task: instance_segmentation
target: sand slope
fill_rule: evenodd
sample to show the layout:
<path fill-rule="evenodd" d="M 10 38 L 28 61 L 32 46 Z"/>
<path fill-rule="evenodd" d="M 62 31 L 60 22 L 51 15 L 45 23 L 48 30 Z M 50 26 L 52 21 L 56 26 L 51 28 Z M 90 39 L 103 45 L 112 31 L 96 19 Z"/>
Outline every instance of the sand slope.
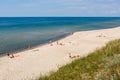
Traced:
<path fill-rule="evenodd" d="M 59 66 L 63 65 L 72 61 L 74 59 L 69 58 L 69 53 L 71 53 L 71 55 L 78 55 L 81 57 L 85 56 L 90 52 L 94 51 L 97 48 L 99 48 L 105 45 L 105 43 L 106 43 L 111 40 L 118 39 L 120 38 L 120 27 L 115 28 L 99 30 L 87 31 L 77 32 L 72 35 L 69 36 L 65 38 L 58 41 L 59 44 L 62 43 L 63 45 L 57 45 L 57 42 L 53 42 L 52 45 L 48 44 L 41 46 L 38 47 L 30 50 L 28 50 L 15 54 L 15 58 L 12 59 L 7 56 L 1 57 L 0 58 L 0 80 L 27 80 L 34 79 L 40 76 L 40 74 L 44 74 L 47 73 L 52 70 L 57 70 Z"/>

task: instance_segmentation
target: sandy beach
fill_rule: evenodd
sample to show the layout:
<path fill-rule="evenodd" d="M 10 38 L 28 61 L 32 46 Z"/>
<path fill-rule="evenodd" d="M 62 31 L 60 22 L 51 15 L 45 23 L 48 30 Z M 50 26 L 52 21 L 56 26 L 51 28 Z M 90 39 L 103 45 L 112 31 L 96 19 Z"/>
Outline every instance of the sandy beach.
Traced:
<path fill-rule="evenodd" d="M 39 46 L 33 49 L 28 50 L 14 54 L 14 58 L 10 58 L 7 56 L 0 57 L 0 80 L 28 80 L 35 79 L 41 75 L 43 75 L 48 73 L 51 71 L 57 70 L 60 66 L 64 65 L 70 62 L 76 58 L 79 57 L 83 57 L 89 54 L 89 53 L 94 51 L 94 50 L 102 47 L 108 42 L 115 39 L 120 39 L 120 27 L 115 27 L 117 28 L 104 29 L 98 30 L 86 31 L 76 32 L 60 40 L 46 44 L 42 46 Z"/>

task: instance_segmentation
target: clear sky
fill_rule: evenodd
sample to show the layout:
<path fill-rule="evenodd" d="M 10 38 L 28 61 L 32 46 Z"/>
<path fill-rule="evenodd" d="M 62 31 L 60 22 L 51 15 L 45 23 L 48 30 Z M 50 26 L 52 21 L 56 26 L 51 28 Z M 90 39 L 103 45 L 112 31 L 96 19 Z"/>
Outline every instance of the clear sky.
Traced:
<path fill-rule="evenodd" d="M 120 18 L 120 0 L 0 0 L 0 14 L 1 18 L 3 16 L 119 16 Z"/>

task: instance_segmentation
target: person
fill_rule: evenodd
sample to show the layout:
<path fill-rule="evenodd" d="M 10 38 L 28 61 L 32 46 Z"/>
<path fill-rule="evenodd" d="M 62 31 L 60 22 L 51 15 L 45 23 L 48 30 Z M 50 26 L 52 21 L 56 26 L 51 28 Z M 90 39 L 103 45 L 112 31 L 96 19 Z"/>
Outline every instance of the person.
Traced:
<path fill-rule="evenodd" d="M 57 45 L 59 45 L 59 42 L 57 40 Z"/>
<path fill-rule="evenodd" d="M 73 33 L 75 32 L 71 32 L 71 35 L 75 34 Z"/>
<path fill-rule="evenodd" d="M 30 45 L 29 44 L 28 49 L 32 49 L 32 46 Z"/>
<path fill-rule="evenodd" d="M 7 56 L 10 56 L 10 54 L 11 53 L 7 52 Z"/>
<path fill-rule="evenodd" d="M 51 39 L 49 42 L 50 43 L 52 43 Z"/>
<path fill-rule="evenodd" d="M 53 45 L 51 39 L 49 42 L 51 47 Z"/>
<path fill-rule="evenodd" d="M 72 58 L 71 53 L 69 53 L 69 58 Z"/>
<path fill-rule="evenodd" d="M 14 55 L 12 54 L 11 58 L 14 58 Z"/>

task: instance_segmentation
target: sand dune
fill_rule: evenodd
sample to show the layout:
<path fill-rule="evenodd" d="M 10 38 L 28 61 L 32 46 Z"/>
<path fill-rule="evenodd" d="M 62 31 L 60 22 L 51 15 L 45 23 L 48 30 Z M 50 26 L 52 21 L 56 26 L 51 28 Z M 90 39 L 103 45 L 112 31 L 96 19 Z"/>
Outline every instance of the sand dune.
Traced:
<path fill-rule="evenodd" d="M 120 27 L 116 27 L 118 28 L 104 29 L 100 30 L 86 31 L 76 32 L 73 34 L 67 37 L 52 43 L 37 47 L 33 49 L 28 50 L 21 52 L 20 52 L 14 55 L 16 57 L 14 58 L 9 58 L 8 56 L 0 57 L 0 80 L 27 80 L 34 79 L 38 77 L 42 74 L 44 74 L 48 73 L 48 72 L 53 70 L 57 70 L 60 66 L 70 62 L 73 60 L 70 56 L 77 56 L 82 57 L 88 55 L 90 51 L 91 52 L 94 51 L 94 50 L 103 46 L 108 42 L 111 40 L 118 39 L 120 38 Z M 77 57 L 72 57 L 75 58 Z"/>

